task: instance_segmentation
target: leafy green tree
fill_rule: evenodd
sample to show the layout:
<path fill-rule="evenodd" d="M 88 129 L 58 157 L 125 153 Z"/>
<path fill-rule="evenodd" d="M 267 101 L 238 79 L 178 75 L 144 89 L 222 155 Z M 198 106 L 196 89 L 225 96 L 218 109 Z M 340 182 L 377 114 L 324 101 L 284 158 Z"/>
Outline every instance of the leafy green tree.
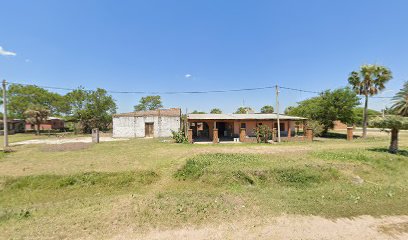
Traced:
<path fill-rule="evenodd" d="M 140 100 L 138 105 L 134 106 L 134 110 L 137 111 L 156 110 L 162 108 L 163 108 L 162 102 L 161 100 L 161 96 L 157 95 L 153 96 L 150 96 L 142 97 Z"/>
<path fill-rule="evenodd" d="M 25 116 L 24 112 L 29 108 L 41 106 L 48 109 L 51 115 L 60 115 L 65 114 L 70 111 L 69 104 L 65 101 L 64 97 L 56 93 L 50 92 L 40 87 L 31 85 L 26 86 L 17 84 L 11 84 L 8 88 L 7 94 L 8 102 L 8 112 L 11 118 L 24 118 Z"/>
<path fill-rule="evenodd" d="M 338 120 L 345 123 L 350 124 L 354 123 L 354 115 L 353 110 L 359 103 L 359 99 L 355 93 L 351 89 L 347 88 L 342 88 L 331 91 L 327 90 L 318 96 L 299 102 L 297 107 L 290 110 L 289 114 L 291 115 L 305 117 L 311 120 L 318 121 L 323 127 L 323 133 L 327 133 L 328 130 L 334 128 L 334 121 Z"/>
<path fill-rule="evenodd" d="M 39 135 L 40 133 L 40 127 L 41 123 L 43 123 L 48 119 L 50 112 L 51 111 L 47 109 L 40 105 L 32 105 L 31 107 L 24 112 L 24 114 L 27 118 L 26 117 L 26 121 L 32 124 L 36 125 L 36 134 Z"/>
<path fill-rule="evenodd" d="M 221 109 L 217 108 L 212 108 L 214 109 L 211 109 L 210 113 L 213 114 L 221 114 L 222 113 Z"/>
<path fill-rule="evenodd" d="M 261 113 L 266 113 L 264 114 L 269 113 L 273 113 L 274 111 L 274 110 L 273 106 L 269 105 L 266 105 L 261 108 Z"/>
<path fill-rule="evenodd" d="M 65 96 L 70 105 L 72 110 L 71 115 L 72 120 L 76 121 L 80 123 L 82 128 L 82 131 L 86 133 L 90 133 L 93 128 L 98 128 L 101 130 L 107 130 L 109 126 L 112 121 L 112 114 L 116 113 L 116 104 L 112 96 L 108 95 L 106 90 L 98 88 L 96 91 L 85 90 L 82 88 L 78 88 Z"/>
<path fill-rule="evenodd" d="M 389 152 L 394 154 L 398 152 L 398 137 L 399 131 L 404 129 L 408 129 L 408 119 L 407 117 L 397 116 L 389 115 L 391 116 L 379 117 L 378 117 L 370 121 L 370 126 L 385 129 L 391 129 L 391 140 L 389 148 Z"/>
<path fill-rule="evenodd" d="M 362 65 L 359 71 L 354 71 L 350 73 L 348 80 L 349 83 L 356 92 L 357 94 L 365 96 L 364 108 L 363 123 L 363 133 L 362 137 L 365 138 L 367 134 L 368 108 L 368 97 L 378 94 L 378 92 L 385 88 L 385 83 L 392 79 L 392 72 L 387 68 L 383 66 L 375 65 Z"/>
<path fill-rule="evenodd" d="M 354 123 L 360 126 L 362 125 L 363 121 L 363 116 L 364 108 L 361 107 L 357 107 L 353 109 L 354 117 Z M 377 116 L 381 115 L 381 112 L 371 109 L 367 109 L 367 113 L 368 119 L 370 119 Z"/>
<path fill-rule="evenodd" d="M 193 114 L 206 114 L 206 112 L 202 111 L 193 110 L 195 111 L 191 112 Z"/>
<path fill-rule="evenodd" d="M 296 107 L 292 106 L 289 106 L 284 110 L 284 114 L 287 115 L 291 115 L 291 111 Z"/>
<path fill-rule="evenodd" d="M 395 110 L 396 114 L 406 117 L 408 116 L 408 81 L 406 82 L 405 82 L 403 87 L 393 98 L 393 99 L 394 105 L 393 103 L 392 109 Z"/>
<path fill-rule="evenodd" d="M 251 107 L 239 107 L 235 112 L 235 114 L 243 114 L 252 113 L 253 111 Z"/>

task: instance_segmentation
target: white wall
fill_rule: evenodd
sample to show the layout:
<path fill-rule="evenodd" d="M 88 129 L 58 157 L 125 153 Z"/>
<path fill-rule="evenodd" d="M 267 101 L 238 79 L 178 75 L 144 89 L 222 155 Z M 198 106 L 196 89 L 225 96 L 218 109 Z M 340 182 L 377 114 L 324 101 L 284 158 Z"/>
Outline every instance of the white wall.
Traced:
<path fill-rule="evenodd" d="M 125 117 L 113 117 L 113 137 L 124 137 L 128 138 L 137 137 L 145 137 L 145 123 L 153 123 L 154 133 L 154 137 L 171 137 L 171 130 L 178 131 L 180 127 L 180 117 L 169 117 L 165 116 L 157 117 L 159 116 L 143 117 L 136 117 L 129 116 Z"/>

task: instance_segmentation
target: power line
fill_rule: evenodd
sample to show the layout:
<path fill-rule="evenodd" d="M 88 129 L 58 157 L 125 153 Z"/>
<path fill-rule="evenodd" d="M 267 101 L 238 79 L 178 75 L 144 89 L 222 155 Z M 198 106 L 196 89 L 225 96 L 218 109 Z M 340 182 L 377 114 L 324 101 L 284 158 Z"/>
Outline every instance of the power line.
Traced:
<path fill-rule="evenodd" d="M 164 92 L 156 91 L 123 91 L 107 90 L 108 93 L 117 94 L 141 94 L 162 95 L 166 95 L 189 94 L 201 94 L 218 93 L 235 92 L 254 91 L 270 89 L 275 89 L 276 85 L 272 86 L 269 86 L 249 88 L 232 89 L 218 90 L 196 91 L 162 91 Z M 29 84 L 13 82 L 9 82 L 6 84 L 14 84 L 26 86 L 34 86 L 43 88 L 48 89 L 62 90 L 69 91 L 77 90 L 78 89 L 72 88 L 57 87 L 51 86 L 46 86 L 33 84 Z M 317 94 L 321 94 L 322 92 L 301 89 L 282 86 L 278 85 L 279 88 L 287 90 L 300 92 Z M 387 99 L 391 99 L 392 97 L 373 96 L 369 98 Z M 88 88 L 83 90 L 89 90 Z"/>

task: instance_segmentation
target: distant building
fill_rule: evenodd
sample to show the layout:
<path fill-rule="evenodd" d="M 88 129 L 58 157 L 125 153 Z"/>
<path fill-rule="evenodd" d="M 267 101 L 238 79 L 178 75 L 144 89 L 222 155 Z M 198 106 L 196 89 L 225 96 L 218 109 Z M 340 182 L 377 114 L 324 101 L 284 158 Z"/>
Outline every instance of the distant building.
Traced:
<path fill-rule="evenodd" d="M 172 136 L 172 131 L 179 131 L 181 124 L 181 109 L 177 108 L 171 108 L 169 109 L 164 109 L 145 111 L 133 112 L 113 115 L 113 137 L 139 138 L 148 137 L 168 137 Z"/>
<path fill-rule="evenodd" d="M 56 117 L 49 117 L 45 122 L 40 124 L 40 130 L 60 130 L 65 128 L 65 123 L 63 119 Z M 35 130 L 36 130 L 37 126 L 34 124 L 27 122 L 26 121 L 25 126 L 26 131 Z"/>
<path fill-rule="evenodd" d="M 8 120 L 8 133 L 11 134 L 17 133 L 21 133 L 25 132 L 25 121 L 20 119 L 14 119 L 12 120 Z M 3 120 L 0 120 L 0 135 L 3 135 L 4 131 L 4 124 Z"/>

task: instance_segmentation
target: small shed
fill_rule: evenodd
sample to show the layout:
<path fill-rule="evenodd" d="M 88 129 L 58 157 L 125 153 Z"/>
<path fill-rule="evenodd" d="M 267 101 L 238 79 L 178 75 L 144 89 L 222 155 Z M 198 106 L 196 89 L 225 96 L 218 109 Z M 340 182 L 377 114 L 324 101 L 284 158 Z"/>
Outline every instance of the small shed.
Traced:
<path fill-rule="evenodd" d="M 172 131 L 178 131 L 181 126 L 181 108 L 171 108 L 169 109 L 160 109 L 156 110 L 142 111 L 118 114 L 113 115 L 113 137 L 122 138 L 120 137 L 131 138 L 156 137 L 168 137 L 172 136 Z"/>

